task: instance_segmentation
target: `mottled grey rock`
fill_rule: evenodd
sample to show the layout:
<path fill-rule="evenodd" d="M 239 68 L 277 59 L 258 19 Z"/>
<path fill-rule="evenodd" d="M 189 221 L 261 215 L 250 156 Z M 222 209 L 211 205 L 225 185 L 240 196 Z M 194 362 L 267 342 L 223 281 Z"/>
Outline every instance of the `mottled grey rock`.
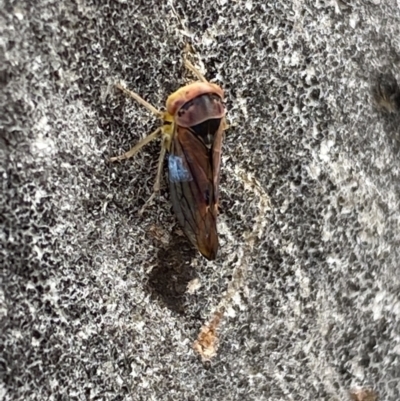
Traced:
<path fill-rule="evenodd" d="M 66 1 L 2 2 L 0 22 L 0 146 L 2 190 L 0 201 L 1 228 L 0 358 L 1 400 L 346 400 L 352 387 L 375 388 L 382 401 L 400 400 L 400 310 L 399 245 L 400 239 L 399 116 L 374 107 L 372 92 L 381 74 L 390 74 L 400 82 L 400 1 L 215 1 L 167 2 L 78 0 Z M 108 158 L 124 151 L 158 126 L 158 121 L 139 105 L 112 89 L 118 80 L 160 108 L 169 94 L 193 78 L 182 66 L 182 52 L 188 42 L 196 52 L 190 59 L 226 91 L 230 129 L 226 134 L 221 182 L 220 228 L 221 246 L 216 262 L 205 261 L 183 236 L 173 215 L 165 179 L 160 196 L 141 215 L 137 214 L 152 192 L 160 144 L 152 143 L 131 160 L 110 164 Z M 207 370 L 191 348 L 199 332 L 225 298 L 233 274 L 242 274 L 220 327 L 220 348 Z M 187 284 L 197 278 L 196 290 L 187 292 Z"/>

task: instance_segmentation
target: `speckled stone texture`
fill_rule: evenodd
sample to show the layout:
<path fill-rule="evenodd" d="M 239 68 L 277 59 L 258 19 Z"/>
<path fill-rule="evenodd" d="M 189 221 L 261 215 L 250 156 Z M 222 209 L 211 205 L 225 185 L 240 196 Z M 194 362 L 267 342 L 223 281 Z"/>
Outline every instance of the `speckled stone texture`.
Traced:
<path fill-rule="evenodd" d="M 398 0 L 364 1 L 211 1 L 40 0 L 0 2 L 0 129 L 1 185 L 0 400 L 297 400 L 347 401 L 350 388 L 374 388 L 381 401 L 400 400 L 400 254 L 399 115 L 374 108 L 370 92 L 379 74 L 390 73 L 400 82 L 400 4 Z M 229 124 L 224 147 L 219 225 L 221 248 L 216 262 L 206 262 L 182 235 L 172 211 L 165 178 L 160 196 L 141 215 L 137 214 L 152 192 L 160 143 L 151 143 L 132 160 L 111 164 L 107 158 L 125 151 L 158 126 L 158 121 L 143 108 L 112 88 L 119 80 L 160 108 L 168 95 L 194 77 L 183 68 L 182 55 L 187 42 L 195 49 L 190 59 L 212 80 L 226 89 Z M 227 289 L 234 275 L 241 275 L 220 326 L 220 348 L 207 369 L 191 348 L 201 329 L 227 295 Z"/>

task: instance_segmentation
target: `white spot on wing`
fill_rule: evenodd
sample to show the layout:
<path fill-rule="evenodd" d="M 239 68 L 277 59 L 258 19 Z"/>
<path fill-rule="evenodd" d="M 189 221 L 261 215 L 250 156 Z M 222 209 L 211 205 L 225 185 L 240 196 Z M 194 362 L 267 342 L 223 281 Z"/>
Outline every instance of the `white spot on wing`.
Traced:
<path fill-rule="evenodd" d="M 183 162 L 182 157 L 178 156 L 170 155 L 168 160 L 169 174 L 169 179 L 173 182 L 183 182 L 190 181 L 193 179 L 191 174 L 184 165 Z"/>

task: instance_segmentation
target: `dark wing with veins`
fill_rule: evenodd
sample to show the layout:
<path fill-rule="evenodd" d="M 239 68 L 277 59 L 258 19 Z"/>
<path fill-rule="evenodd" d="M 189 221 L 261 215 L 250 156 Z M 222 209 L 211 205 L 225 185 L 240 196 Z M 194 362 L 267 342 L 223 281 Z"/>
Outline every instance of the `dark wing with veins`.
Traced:
<path fill-rule="evenodd" d="M 195 131 L 198 127 L 186 128 L 178 126 L 174 134 L 168 162 L 170 192 L 174 211 L 185 233 L 190 240 L 207 259 L 215 260 L 218 249 L 218 237 L 216 224 L 217 216 L 217 197 L 215 185 L 219 182 L 220 151 L 223 126 L 223 120 L 219 120 L 219 125 L 213 136 L 218 148 L 219 160 L 214 149 L 214 142 L 208 143 L 201 138 Z M 201 129 L 207 129 L 207 122 L 204 122 Z"/>

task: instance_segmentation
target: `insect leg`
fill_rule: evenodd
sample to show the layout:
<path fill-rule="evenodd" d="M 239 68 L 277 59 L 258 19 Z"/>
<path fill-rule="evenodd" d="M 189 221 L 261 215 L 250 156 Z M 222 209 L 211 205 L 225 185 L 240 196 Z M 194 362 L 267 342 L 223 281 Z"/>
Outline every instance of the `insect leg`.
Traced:
<path fill-rule="evenodd" d="M 162 131 L 162 127 L 159 127 L 157 130 L 147 136 L 141 141 L 127 152 L 121 155 L 115 157 L 111 157 L 109 160 L 112 162 L 114 161 L 118 161 L 130 158 L 134 156 L 141 148 L 158 137 Z"/>
<path fill-rule="evenodd" d="M 163 143 L 159 158 L 157 172 L 156 179 L 154 185 L 154 192 L 159 192 L 161 179 L 163 168 L 163 164 L 166 152 L 165 140 L 164 139 Z"/>
<path fill-rule="evenodd" d="M 131 91 L 124 87 L 120 84 L 116 84 L 116 88 L 117 88 L 130 97 L 134 99 L 139 103 L 145 107 L 159 118 L 163 118 L 164 114 L 162 111 L 160 111 L 153 106 L 142 98 L 137 94 L 136 93 Z"/>
<path fill-rule="evenodd" d="M 205 77 L 201 74 L 199 70 L 196 69 L 189 61 L 185 59 L 184 62 L 185 67 L 195 75 L 196 75 L 199 80 L 203 82 L 208 82 Z"/>
<path fill-rule="evenodd" d="M 160 189 L 161 178 L 163 169 L 163 164 L 166 152 L 170 139 L 169 135 L 165 133 L 164 134 L 163 142 L 159 158 L 156 179 L 153 188 L 153 192 L 149 199 L 147 200 L 139 212 L 139 215 L 143 214 L 143 213 L 146 208 L 152 201 Z"/>

